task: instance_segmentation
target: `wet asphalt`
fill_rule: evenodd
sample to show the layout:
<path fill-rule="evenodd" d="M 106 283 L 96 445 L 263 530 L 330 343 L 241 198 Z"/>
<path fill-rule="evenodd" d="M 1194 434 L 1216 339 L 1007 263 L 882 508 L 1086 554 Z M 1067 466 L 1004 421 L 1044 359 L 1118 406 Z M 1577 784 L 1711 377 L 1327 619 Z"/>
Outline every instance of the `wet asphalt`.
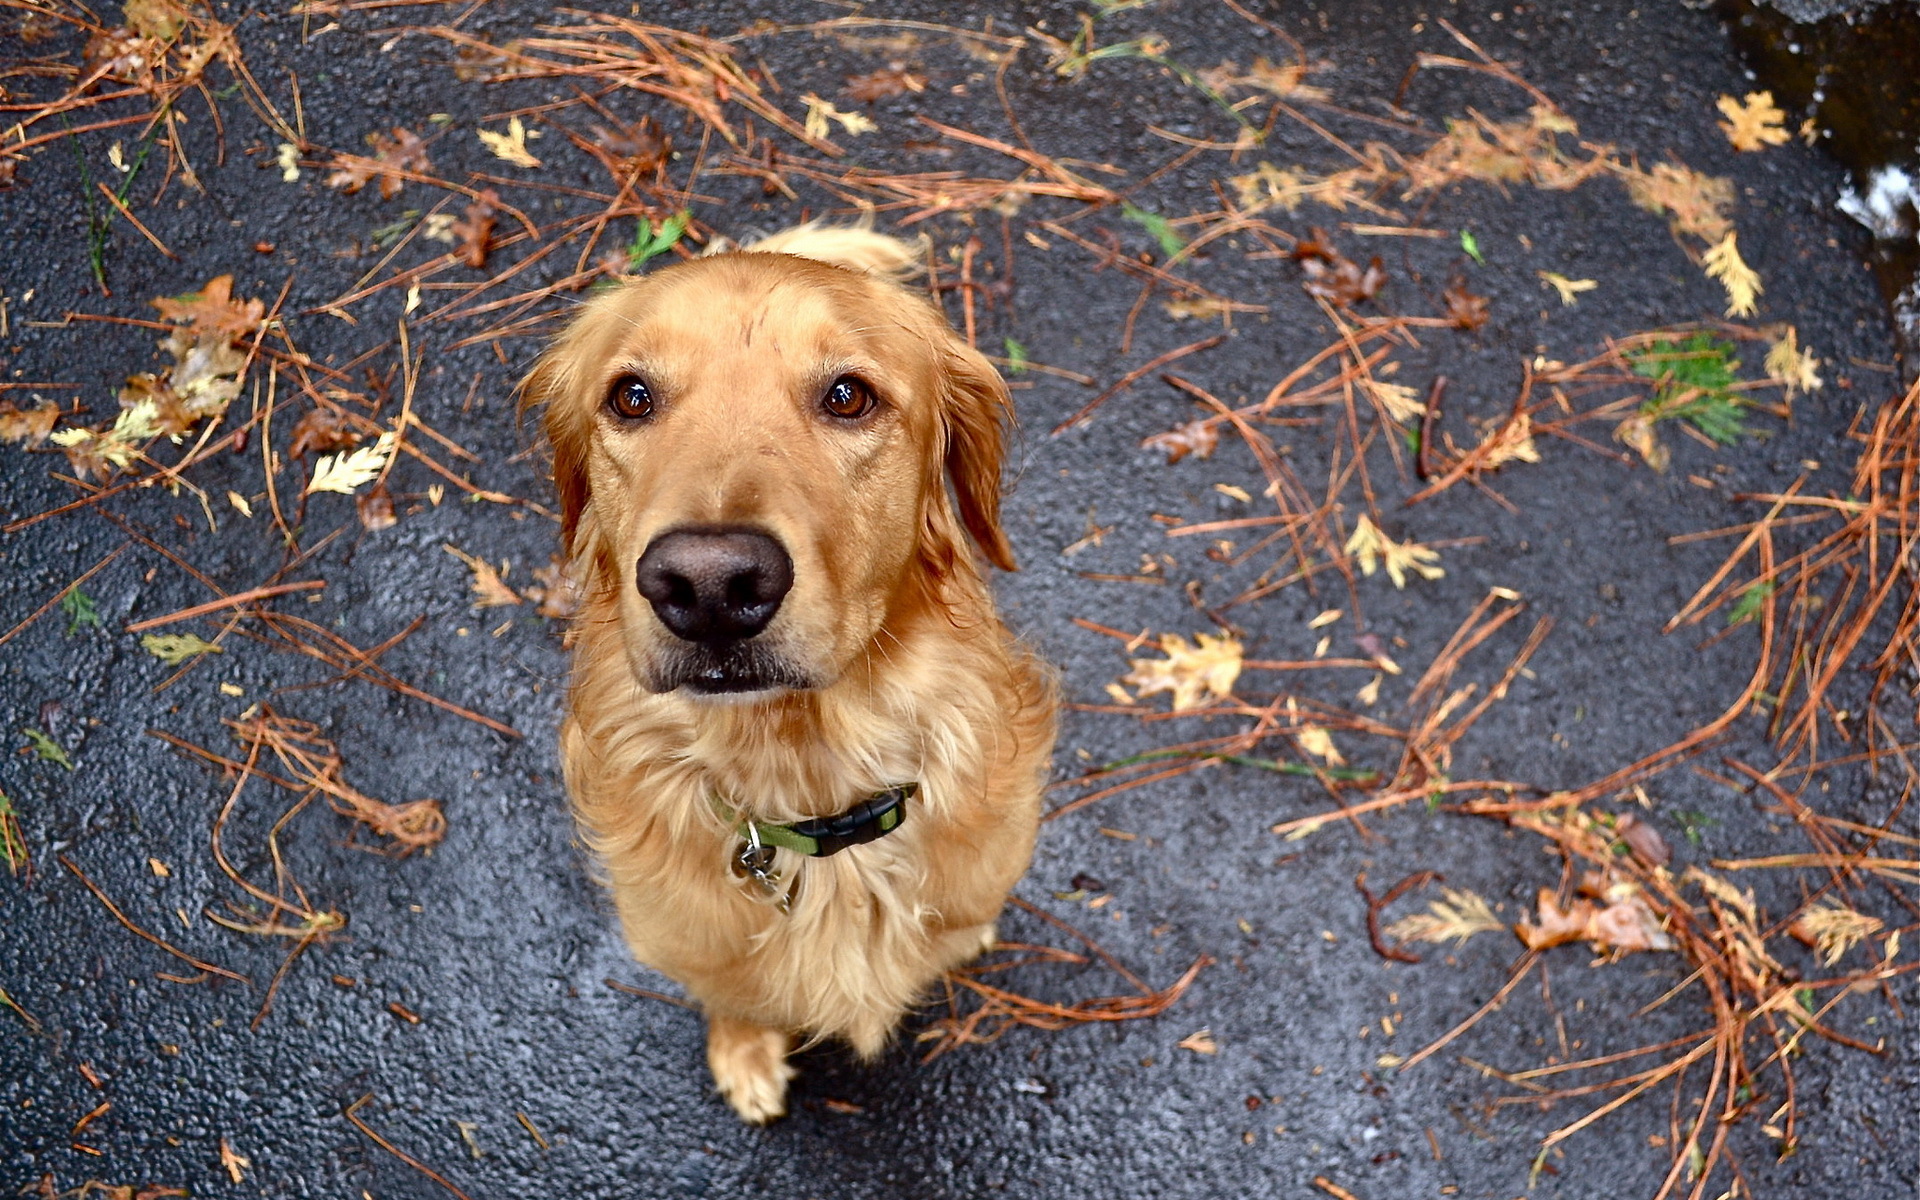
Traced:
<path fill-rule="evenodd" d="M 1515 1070 L 1693 1033 L 1704 1017 L 1695 995 L 1640 1013 L 1685 975 L 1678 958 L 1645 954 L 1605 966 L 1566 946 L 1495 1015 L 1411 1073 L 1380 1069 L 1467 1018 L 1501 986 L 1520 947 L 1499 933 L 1402 965 L 1375 956 L 1354 882 L 1435 870 L 1519 915 L 1560 870 L 1536 838 L 1462 815 L 1409 809 L 1288 843 L 1267 827 L 1327 805 L 1311 782 L 1222 767 L 1125 793 L 1046 825 L 1021 899 L 1084 930 L 1157 987 L 1204 954 L 1217 961 L 1159 1018 L 1050 1032 L 1021 1028 L 923 1063 L 919 1016 L 872 1066 L 829 1046 L 801 1054 L 791 1117 L 766 1130 L 742 1128 L 710 1089 L 697 1014 L 605 983 L 675 990 L 629 961 L 569 825 L 553 752 L 567 666 L 556 626 L 526 610 L 470 610 L 466 569 L 442 545 L 510 562 L 513 585 L 554 552 L 553 523 L 518 506 L 428 501 L 425 471 L 400 468 L 398 525 L 366 534 L 338 496 L 308 504 L 304 543 L 345 530 L 296 574 L 328 586 L 280 606 L 369 646 L 424 620 L 381 661 L 400 678 L 515 727 L 514 738 L 241 637 L 176 682 L 122 627 L 210 597 L 179 564 L 137 543 L 86 584 L 105 624 L 71 633 L 57 609 L 0 649 L 0 786 L 19 808 L 33 873 L 0 880 L 0 984 L 40 1028 L 0 1011 L 0 1187 L 165 1186 L 203 1197 L 425 1197 L 447 1193 L 348 1123 L 347 1108 L 471 1197 L 1189 1197 L 1321 1195 L 1319 1177 L 1363 1199 L 1652 1196 L 1668 1166 L 1665 1094 L 1610 1116 L 1533 1167 L 1538 1139 L 1584 1109 L 1492 1103 L 1513 1092 L 1464 1060 Z M 1556 626 L 1524 677 L 1459 747 L 1455 770 L 1575 788 L 1671 741 L 1726 708 L 1752 671 L 1751 629 L 1715 642 L 1658 630 L 1718 563 L 1721 545 L 1667 540 L 1754 516 L 1733 495 L 1782 488 L 1814 461 L 1809 491 L 1845 490 L 1849 423 L 1892 387 L 1893 344 L 1859 229 L 1833 210 L 1844 172 L 1801 143 L 1739 156 L 1714 127 L 1713 99 L 1752 86 L 1716 18 L 1684 4 L 1273 6 L 1342 102 L 1378 116 L 1417 52 L 1456 53 L 1441 15 L 1552 94 L 1593 138 L 1735 179 L 1742 252 L 1768 282 L 1760 321 L 1791 321 L 1828 364 L 1827 386 L 1738 446 L 1713 450 L 1678 437 L 1665 475 L 1560 443 L 1496 479 L 1513 512 L 1464 487 L 1402 512 L 1410 485 L 1377 460 L 1390 534 L 1449 545 L 1444 580 L 1310 592 L 1298 585 L 1231 613 L 1259 659 L 1311 655 L 1310 617 L 1336 606 L 1422 667 L 1490 586 L 1510 587 Z M 149 331 L 58 322 L 67 310 L 133 316 L 220 273 L 297 313 L 339 295 L 372 265 L 367 233 L 428 201 L 416 185 L 390 201 L 279 180 L 262 127 L 231 101 L 222 164 L 203 108 L 188 109 L 206 195 L 173 189 L 142 215 L 181 262 L 118 227 L 109 246 L 109 298 L 87 278 L 82 181 L 71 153 L 41 153 L 0 200 L 5 379 L 72 380 L 98 416 L 123 377 L 156 361 Z M 1023 569 L 999 585 L 1008 619 L 1061 668 L 1068 699 L 1097 706 L 1128 665 L 1116 642 L 1071 622 L 1190 633 L 1213 628 L 1183 585 L 1216 604 L 1247 582 L 1153 518 L 1216 519 L 1250 511 L 1215 484 L 1259 490 L 1260 471 L 1242 445 L 1170 466 L 1139 440 L 1198 415 L 1192 402 L 1151 376 L 1071 433 L 1048 435 L 1092 390 L 1031 371 L 1015 379 L 1020 421 L 1006 519 Z M 1438 330 L 1401 356 L 1409 383 L 1446 373 L 1460 419 L 1504 414 L 1527 356 L 1586 357 L 1610 335 L 1718 316 L 1724 300 L 1656 219 L 1604 182 L 1568 194 L 1455 187 L 1424 203 L 1427 226 L 1474 232 L 1484 265 L 1447 240 L 1381 239 L 1390 310 L 1431 312 L 1454 275 L 1491 300 L 1492 321 L 1473 335 Z M 208 831 L 232 781 L 149 736 L 152 729 L 232 754 L 221 720 L 260 702 L 323 727 L 355 788 L 392 801 L 437 797 L 449 817 L 444 843 L 405 859 L 369 853 L 317 802 L 279 836 L 312 902 L 349 920 L 291 966 L 258 1030 L 249 1027 L 288 945 L 209 923 L 238 893 L 210 859 Z M 496 168 L 467 132 L 484 116 L 551 93 L 456 82 L 440 46 L 392 27 L 440 10 L 371 10 L 309 20 L 256 10 L 240 28 L 248 63 L 278 98 L 296 71 L 310 140 L 354 150 L 368 131 L 451 115 L 434 159 L 442 175 Z M 1865 997 L 1842 1024 L 1884 1055 L 1811 1043 L 1797 1065 L 1803 1148 L 1782 1164 L 1751 1126 L 1734 1135 L 1742 1173 L 1759 1196 L 1912 1200 L 1920 1173 L 1920 986 L 1895 985 L 1904 1017 Z M 1118 345 L 1137 287 L 1060 240 L 1041 251 L 1022 232 L 1074 208 L 1042 201 L 1013 216 L 1014 284 L 982 318 L 982 342 L 1106 382 L 1215 330 L 1146 305 L 1129 352 Z M 1178 151 L 1146 128 L 1230 139 L 1232 123 L 1150 63 L 1114 58 L 1066 81 L 1030 47 L 1004 79 L 1027 136 L 1048 153 L 1121 165 L 1137 181 Z M 547 501 L 539 449 L 510 392 L 538 341 L 447 349 L 462 330 L 422 325 L 421 415 L 478 456 L 477 485 Z M 1177 370 L 1223 398 L 1258 395 L 1332 335 L 1289 264 L 1223 250 L 1190 268 L 1209 288 L 1271 308 Z M 929 34 L 906 55 L 929 76 L 927 93 L 879 102 L 858 163 L 1006 175 L 1006 159 L 930 143 L 910 113 L 1006 136 L 991 67 Z M 100 506 L 231 591 L 253 586 L 283 561 L 268 525 L 150 490 Z M 1679 863 L 1801 847 L 1753 798 L 1683 768 L 1647 788 Z M 123 526 L 85 511 L 0 539 L 0 623 L 11 628 L 128 537 Z M 1101 21 L 1103 41 L 1159 32 L 1186 64 L 1286 53 L 1226 6 L 1151 4 Z M 747 42 L 793 99 L 884 64 L 888 52 L 795 32 Z M 1068 711 L 1056 775 L 1227 728 Z M 357 309 L 358 327 L 318 314 L 289 320 L 304 351 L 339 364 L 383 340 L 402 312 L 398 289 Z M 1422 72 L 1404 103 L 1431 126 L 1470 107 L 1504 118 L 1526 101 L 1484 75 Z M 790 224 L 801 209 L 740 177 L 707 176 L 697 214 L 729 234 Z M 47 458 L 0 447 L 0 513 L 10 519 L 72 500 Z M 1205 154 L 1137 191 L 1134 203 L 1171 216 L 1209 207 L 1223 157 Z M 242 871 L 270 879 L 265 839 L 286 798 L 252 784 L 225 835 Z M 64 855 L 143 927 L 253 983 L 165 981 L 192 970 L 120 927 L 62 863 Z M 1126 989 L 1098 967 L 1029 966 L 1002 977 L 1019 991 L 1067 1002 Z M 1877 820 L 1888 795 L 1843 767 L 1821 794 L 1834 816 Z M 649 18 L 729 33 L 774 9 L 663 4 Z M 260 490 L 259 450 L 211 461 L 193 481 L 212 495 Z M 1006 34 L 1036 22 L 1070 37 L 1075 6 L 969 6 Z M 1263 155 L 1334 170 L 1338 151 L 1284 122 Z M 942 251 L 977 232 L 1004 279 L 999 220 L 925 222 Z M 1519 646 L 1526 620 L 1497 635 L 1459 677 L 1487 685 Z M 528 31 L 543 9 L 493 3 L 468 28 L 499 39 Z M 1280 430 L 1304 478 L 1325 471 L 1328 429 Z M 1077 226 L 1132 253 L 1153 249 L 1142 228 L 1101 211 Z M 585 159 L 549 137 L 549 182 L 597 183 Z M 1602 284 L 1568 308 L 1537 280 L 1540 269 Z M 25 752 L 24 727 L 46 730 L 72 757 L 71 772 Z M 1173 557 L 1164 586 L 1085 578 L 1138 572 L 1143 555 Z M 1059 945 L 1057 930 L 1011 911 L 1004 938 Z M 1742 724 L 1723 752 L 1763 761 L 1763 730 Z M 939 21 L 945 5 L 896 3 L 868 15 Z M 1417 670 L 1385 684 L 1377 712 L 1399 714 Z M 1789 879 L 1760 888 L 1776 913 L 1796 901 Z M 1350 704 L 1352 687 L 1310 682 L 1302 694 Z M 1390 747 L 1355 745 L 1356 762 L 1391 767 Z M 1308 207 L 1287 228 L 1343 218 Z M 83 142 L 98 174 L 109 138 Z M 1216 1054 L 1178 1045 L 1205 1028 Z"/>

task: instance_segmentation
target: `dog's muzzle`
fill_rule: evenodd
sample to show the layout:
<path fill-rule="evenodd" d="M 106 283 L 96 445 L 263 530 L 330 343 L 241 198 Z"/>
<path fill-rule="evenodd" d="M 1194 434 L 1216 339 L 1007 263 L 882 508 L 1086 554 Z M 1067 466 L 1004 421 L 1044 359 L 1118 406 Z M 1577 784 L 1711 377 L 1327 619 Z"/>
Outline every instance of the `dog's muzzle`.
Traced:
<path fill-rule="evenodd" d="M 787 672 L 753 640 L 772 622 L 793 584 L 793 561 L 783 545 L 770 534 L 747 526 L 704 526 L 675 529 L 654 539 L 636 564 L 636 586 L 667 630 L 686 645 L 667 657 L 674 663 L 657 682 L 667 690 L 685 684 L 703 692 L 736 692 L 791 685 Z"/>

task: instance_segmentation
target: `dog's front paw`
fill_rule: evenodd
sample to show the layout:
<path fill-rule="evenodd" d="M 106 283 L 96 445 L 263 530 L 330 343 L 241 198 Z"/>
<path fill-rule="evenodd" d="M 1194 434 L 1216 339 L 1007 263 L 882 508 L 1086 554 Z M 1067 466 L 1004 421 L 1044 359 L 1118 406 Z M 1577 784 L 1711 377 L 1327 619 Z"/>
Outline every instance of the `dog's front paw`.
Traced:
<path fill-rule="evenodd" d="M 796 1073 L 786 1060 L 789 1036 L 783 1031 L 725 1017 L 710 1016 L 708 1036 L 708 1062 L 720 1094 L 745 1122 L 761 1126 L 783 1116 L 786 1111 L 786 1086 Z"/>

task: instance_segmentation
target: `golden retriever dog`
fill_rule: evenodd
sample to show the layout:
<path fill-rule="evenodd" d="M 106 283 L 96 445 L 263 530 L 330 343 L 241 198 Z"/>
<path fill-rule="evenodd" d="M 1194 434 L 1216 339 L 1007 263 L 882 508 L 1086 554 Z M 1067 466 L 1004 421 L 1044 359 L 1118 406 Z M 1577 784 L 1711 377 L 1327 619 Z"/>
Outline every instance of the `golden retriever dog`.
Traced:
<path fill-rule="evenodd" d="M 801 226 L 738 249 L 677 264 L 592 299 L 528 375 L 525 400 L 545 405 L 566 546 L 581 599 L 561 760 L 579 826 L 602 867 L 634 957 L 681 982 L 708 1015 L 708 1062 L 719 1091 L 743 1120 L 759 1124 L 783 1115 L 794 1039 L 840 1038 L 870 1058 L 937 976 L 995 943 L 994 920 L 1031 857 L 1056 721 L 1052 677 L 998 620 L 980 561 L 1014 567 L 998 517 L 1003 429 L 1012 409 L 1004 382 L 984 357 L 955 336 L 937 307 L 901 285 L 915 258 L 907 243 L 863 229 Z"/>

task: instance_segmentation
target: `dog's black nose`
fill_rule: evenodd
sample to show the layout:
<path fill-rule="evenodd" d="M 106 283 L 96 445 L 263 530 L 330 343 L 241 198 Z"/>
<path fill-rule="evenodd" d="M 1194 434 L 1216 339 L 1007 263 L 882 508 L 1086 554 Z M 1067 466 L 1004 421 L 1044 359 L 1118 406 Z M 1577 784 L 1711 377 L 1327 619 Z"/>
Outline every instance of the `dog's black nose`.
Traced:
<path fill-rule="evenodd" d="M 680 639 L 707 644 L 743 640 L 758 634 L 770 623 L 793 584 L 792 560 L 780 542 L 766 533 L 740 528 L 674 530 L 655 539 L 637 562 L 637 587 L 665 626 Z"/>

